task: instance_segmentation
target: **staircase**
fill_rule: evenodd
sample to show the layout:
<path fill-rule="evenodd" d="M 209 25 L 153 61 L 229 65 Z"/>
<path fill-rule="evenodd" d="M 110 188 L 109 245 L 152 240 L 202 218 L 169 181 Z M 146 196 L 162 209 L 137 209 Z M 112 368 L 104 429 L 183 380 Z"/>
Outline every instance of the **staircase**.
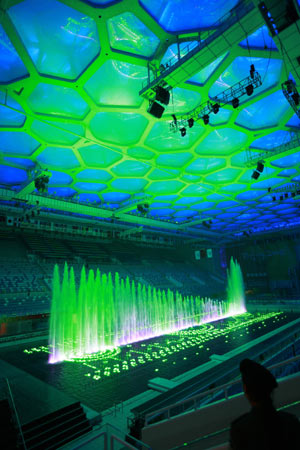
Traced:
<path fill-rule="evenodd" d="M 58 410 L 41 418 L 35 420 L 22 426 L 23 433 L 27 449 L 30 450 L 45 450 L 56 449 L 90 431 L 91 431 L 92 427 L 87 419 L 84 411 L 79 402 L 73 404 Z"/>

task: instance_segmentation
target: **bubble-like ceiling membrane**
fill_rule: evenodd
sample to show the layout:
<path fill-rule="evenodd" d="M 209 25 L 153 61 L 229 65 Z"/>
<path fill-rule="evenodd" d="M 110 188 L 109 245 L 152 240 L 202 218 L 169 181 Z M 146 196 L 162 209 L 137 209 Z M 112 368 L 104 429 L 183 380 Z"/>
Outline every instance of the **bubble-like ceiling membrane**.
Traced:
<path fill-rule="evenodd" d="M 212 217 L 211 231 L 222 231 L 223 236 L 256 226 L 282 224 L 292 221 L 297 215 L 299 201 L 290 198 L 283 208 L 274 201 L 271 193 L 275 188 L 300 181 L 300 152 L 298 147 L 281 154 L 272 154 L 277 146 L 289 142 L 300 130 L 300 121 L 281 92 L 281 84 L 287 78 L 280 52 L 258 12 L 260 26 L 231 47 L 224 43 L 216 58 L 196 73 L 187 73 L 185 80 L 171 91 L 170 102 L 160 120 L 147 113 L 148 103 L 138 94 L 148 79 L 148 63 L 160 70 L 167 68 L 170 60 L 178 62 L 178 48 L 183 56 L 207 39 L 207 32 L 219 28 L 222 17 L 237 4 L 237 0 L 141 0 L 133 2 L 118 0 L 84 0 L 70 3 L 57 0 L 25 0 L 12 3 L 3 14 L 0 31 L 0 187 L 20 191 L 28 182 L 29 173 L 37 164 L 51 171 L 49 193 L 60 198 L 74 199 L 85 204 L 94 204 L 116 211 L 130 200 L 146 195 L 149 205 L 149 217 L 177 223 Z M 264 83 L 250 96 L 243 96 L 237 109 L 229 105 L 222 106 L 217 114 L 211 114 L 208 126 L 200 119 L 183 135 L 170 132 L 169 123 L 173 116 L 186 113 L 248 76 L 251 63 L 260 74 Z M 254 168 L 246 165 L 250 152 L 253 157 L 263 151 L 269 153 L 258 181 L 251 177 Z M 133 210 L 134 217 L 139 221 L 139 212 Z M 198 221 L 197 230 L 205 229 Z"/>

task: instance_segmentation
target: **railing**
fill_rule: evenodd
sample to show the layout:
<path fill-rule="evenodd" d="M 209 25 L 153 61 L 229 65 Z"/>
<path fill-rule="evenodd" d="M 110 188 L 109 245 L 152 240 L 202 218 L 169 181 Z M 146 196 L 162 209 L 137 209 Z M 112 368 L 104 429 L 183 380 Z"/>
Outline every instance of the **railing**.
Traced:
<path fill-rule="evenodd" d="M 239 21 L 254 8 L 253 0 L 244 0 L 239 3 L 222 17 L 206 31 L 204 40 L 192 41 L 194 42 L 188 44 L 180 50 L 178 54 L 171 57 L 164 65 L 163 70 L 158 71 L 151 74 L 150 69 L 148 80 L 142 83 L 142 89 L 139 94 L 141 95 L 155 83 L 162 77 L 168 74 L 181 64 L 182 60 L 187 61 L 198 52 L 204 48 L 214 40 L 223 35 L 226 30 Z"/>
<path fill-rule="evenodd" d="M 67 446 L 73 450 L 83 449 L 91 443 L 99 444 L 99 449 L 106 450 L 114 450 L 118 448 L 114 444 L 122 444 L 124 448 L 134 450 L 152 450 L 152 447 L 135 438 L 130 436 L 131 443 L 125 441 L 126 437 L 126 434 L 113 425 L 106 423 L 108 424 L 103 425 L 106 429 L 100 432 L 94 436 L 85 440 L 85 441 L 71 447 Z"/>
<path fill-rule="evenodd" d="M 195 411 L 203 406 L 203 402 L 200 400 L 204 400 L 208 397 L 215 398 L 213 397 L 219 395 L 224 392 L 224 397 L 226 401 L 230 398 L 228 394 L 230 388 L 240 383 L 241 383 L 241 377 L 235 380 L 191 397 L 170 405 L 146 414 L 145 419 L 145 426 L 150 425 L 152 421 L 154 423 L 164 420 L 168 420 L 172 417 L 179 415 L 185 412 L 190 412 Z M 300 356 L 297 356 L 284 361 L 268 367 L 269 370 L 274 370 L 289 364 L 300 361 Z M 172 415 L 171 412 L 172 408 L 176 410 L 176 413 Z"/>
<path fill-rule="evenodd" d="M 27 450 L 27 448 L 24 437 L 20 421 L 19 416 L 17 411 L 12 393 L 9 382 L 8 378 L 5 378 L 5 383 L 6 381 L 7 388 L 9 395 L 10 400 L 13 410 L 14 415 L 16 420 L 20 435 L 22 441 L 23 449 L 26 450 Z"/>

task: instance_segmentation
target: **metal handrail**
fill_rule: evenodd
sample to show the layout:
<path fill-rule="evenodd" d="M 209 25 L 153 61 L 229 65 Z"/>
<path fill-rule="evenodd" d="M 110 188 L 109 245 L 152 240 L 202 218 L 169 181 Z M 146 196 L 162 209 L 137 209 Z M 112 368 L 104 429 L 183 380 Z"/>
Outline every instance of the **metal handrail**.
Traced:
<path fill-rule="evenodd" d="M 10 386 L 8 378 L 5 378 L 5 379 L 7 386 L 9 395 L 13 408 L 17 423 L 18 427 L 21 437 L 24 450 L 27 450 L 27 448 L 23 433 L 19 417 L 15 404 L 12 392 Z"/>
<path fill-rule="evenodd" d="M 108 434 L 108 429 L 102 431 L 94 436 L 80 443 L 72 448 L 72 450 L 77 450 L 83 448 L 88 444 L 103 436 L 104 436 L 104 450 L 114 450 L 114 441 L 119 442 L 127 448 L 132 450 L 136 450 L 136 447 L 120 438 L 114 434 Z M 146 450 L 152 450 L 152 447 L 145 443 L 137 439 L 130 435 L 130 439 L 131 439 L 142 448 Z M 102 427 L 110 428 L 126 436 L 127 434 L 110 423 L 106 423 Z M 110 447 L 107 446 L 108 443 L 110 443 Z"/>
<path fill-rule="evenodd" d="M 170 419 L 170 411 L 172 408 L 176 408 L 187 403 L 193 402 L 193 410 L 197 410 L 197 403 L 200 399 L 213 394 L 217 392 L 224 391 L 225 400 L 228 400 L 228 389 L 233 386 L 241 382 L 241 377 L 235 380 L 214 388 L 201 393 L 194 396 L 172 404 L 149 413 L 145 417 L 145 426 L 147 426 L 150 420 L 155 416 L 163 414 L 167 414 L 167 419 Z M 274 364 L 267 369 L 272 370 L 289 364 L 296 361 L 300 361 L 300 356 L 296 356 L 282 362 Z M 160 420 L 165 420 L 164 418 Z"/>

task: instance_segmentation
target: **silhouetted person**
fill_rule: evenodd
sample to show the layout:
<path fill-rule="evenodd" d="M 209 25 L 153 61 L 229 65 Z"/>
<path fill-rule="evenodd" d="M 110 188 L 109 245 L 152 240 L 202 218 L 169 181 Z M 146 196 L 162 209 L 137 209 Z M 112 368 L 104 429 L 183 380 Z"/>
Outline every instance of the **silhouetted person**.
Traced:
<path fill-rule="evenodd" d="M 249 359 L 244 359 L 240 364 L 240 370 L 242 378 L 244 392 L 251 406 L 251 411 L 241 416 L 232 422 L 230 430 L 230 445 L 232 450 L 293 450 L 300 449 L 300 423 L 298 419 L 295 415 L 281 411 L 277 411 L 273 405 L 272 396 L 272 392 L 278 385 L 274 376 L 263 366 Z"/>

